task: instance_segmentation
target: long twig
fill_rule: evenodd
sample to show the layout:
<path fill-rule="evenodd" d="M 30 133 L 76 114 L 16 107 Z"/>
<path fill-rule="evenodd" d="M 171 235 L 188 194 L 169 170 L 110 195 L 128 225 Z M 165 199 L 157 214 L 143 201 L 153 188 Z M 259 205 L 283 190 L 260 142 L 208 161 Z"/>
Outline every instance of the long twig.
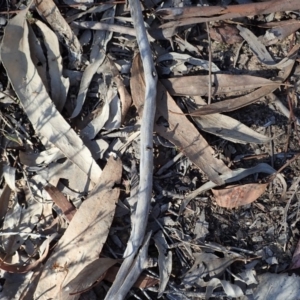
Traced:
<path fill-rule="evenodd" d="M 145 27 L 139 0 L 129 0 L 131 14 L 136 32 L 137 40 L 143 65 L 146 86 L 144 111 L 141 124 L 141 147 L 140 170 L 140 178 L 138 200 L 134 220 L 132 224 L 132 231 L 124 255 L 124 260 L 114 282 L 105 299 L 123 299 L 131 287 L 130 284 L 123 284 L 126 280 L 139 248 L 142 244 L 145 235 L 151 199 L 152 189 L 153 157 L 153 132 L 154 118 L 156 107 L 156 96 L 157 74 L 154 65 Z"/>

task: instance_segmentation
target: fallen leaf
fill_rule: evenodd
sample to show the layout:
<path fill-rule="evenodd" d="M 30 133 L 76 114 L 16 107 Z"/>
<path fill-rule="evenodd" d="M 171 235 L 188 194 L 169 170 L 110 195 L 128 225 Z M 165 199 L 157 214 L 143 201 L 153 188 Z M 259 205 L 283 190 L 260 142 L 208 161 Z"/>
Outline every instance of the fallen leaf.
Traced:
<path fill-rule="evenodd" d="M 38 285 L 34 296 L 42 300 L 52 298 L 56 299 L 61 294 L 64 300 L 69 293 L 68 284 L 88 265 L 99 258 L 103 246 L 107 238 L 115 210 L 115 206 L 119 196 L 120 188 L 113 188 L 116 183 L 120 182 L 122 170 L 121 160 L 110 157 L 97 185 L 91 192 L 88 198 L 83 202 L 70 223 L 67 229 L 50 256 L 45 265 Z"/>
<path fill-rule="evenodd" d="M 169 8 L 161 8 L 156 11 L 156 15 L 165 20 L 176 20 L 174 21 L 167 22 L 160 26 L 162 30 L 162 35 L 166 38 L 172 37 L 177 31 L 178 27 L 184 28 L 184 25 L 188 25 L 236 18 L 258 15 L 259 14 L 267 14 L 275 12 L 294 10 L 300 9 L 300 2 L 297 0 L 281 1 L 283 0 L 275 0 L 259 3 L 253 3 L 236 5 L 220 6 L 183 7 Z"/>
<path fill-rule="evenodd" d="M 264 27 L 270 28 L 271 29 L 267 30 L 262 40 L 263 44 L 269 46 L 267 45 L 272 45 L 282 41 L 290 35 L 297 31 L 300 27 L 300 23 L 299 20 L 291 19 L 287 20 L 285 20 L 277 22 L 271 22 L 264 24 Z"/>
<path fill-rule="evenodd" d="M 105 278 L 106 273 L 112 269 L 110 268 L 118 262 L 118 260 L 110 258 L 105 258 L 101 257 L 92 262 L 83 268 L 77 276 L 68 283 L 66 287 L 69 291 L 69 296 L 65 296 L 64 300 L 73 299 L 72 295 L 80 294 L 88 290 L 88 288 L 94 284 L 94 281 L 98 283 Z"/>
<path fill-rule="evenodd" d="M 51 91 L 50 95 L 52 100 L 56 106 L 58 111 L 62 111 L 65 104 L 70 83 L 68 78 L 64 78 L 62 74 L 62 58 L 60 52 L 60 47 L 57 36 L 52 30 L 42 22 L 37 20 L 34 24 L 39 27 L 39 28 L 44 40 L 44 44 L 46 48 L 47 54 L 49 78 Z"/>
<path fill-rule="evenodd" d="M 160 229 L 154 236 L 154 241 L 159 253 L 158 260 L 159 270 L 160 284 L 159 282 L 158 294 L 157 298 L 163 297 L 162 296 L 168 284 L 172 269 L 172 252 L 168 250 L 168 244 L 162 231 Z"/>
<path fill-rule="evenodd" d="M 261 184 L 253 183 L 254 184 L 249 184 L 233 186 L 230 186 L 224 189 L 212 189 L 216 201 L 219 206 L 229 208 L 234 208 L 254 202 L 258 198 L 264 193 L 268 183 Z"/>
<path fill-rule="evenodd" d="M 157 109 L 154 127 L 154 131 L 168 140 L 175 145 L 198 167 L 214 182 L 221 184 L 223 182 L 218 174 L 221 173 L 230 172 L 230 169 L 220 160 L 213 156 L 214 151 L 190 121 L 185 117 L 180 109 L 173 99 L 166 90 L 161 83 L 158 83 L 157 92 Z M 144 95 L 145 85 L 143 77 L 143 68 L 139 57 L 138 55 L 134 58 L 132 70 L 131 84 L 132 98 L 140 116 L 142 116 L 142 111 L 144 103 Z M 176 112 L 174 113 L 176 114 L 168 112 L 170 111 Z"/>
<path fill-rule="evenodd" d="M 54 239 L 57 234 L 55 233 L 50 237 L 46 239 L 43 243 L 41 247 L 43 246 L 45 248 L 42 255 L 41 254 L 40 258 L 35 261 L 34 262 L 27 265 L 21 264 L 9 264 L 4 261 L 5 260 L 0 259 L 0 269 L 4 270 L 11 273 L 26 273 L 32 270 L 38 266 L 47 256 L 49 251 L 50 246 L 50 242 Z"/>
<path fill-rule="evenodd" d="M 223 23 L 219 25 L 211 28 L 210 27 L 209 33 L 212 39 L 217 41 L 221 43 L 232 44 L 241 43 L 244 39 L 239 35 L 239 31 L 237 30 L 236 26 L 229 24 Z"/>
<path fill-rule="evenodd" d="M 218 102 L 207 105 L 190 113 L 191 116 L 198 116 L 202 115 L 226 112 L 233 111 L 254 103 L 258 101 L 263 97 L 268 95 L 277 89 L 280 85 L 280 83 L 279 82 L 277 86 L 265 86 L 258 89 L 246 95 L 232 99 Z"/>
<path fill-rule="evenodd" d="M 78 94 L 76 101 L 76 106 L 72 114 L 71 118 L 75 118 L 80 112 L 85 101 L 85 100 L 89 86 L 93 77 L 97 71 L 100 65 L 104 62 L 105 58 L 105 53 L 106 47 L 108 43 L 112 37 L 113 33 L 106 30 L 102 30 L 100 31 L 96 31 L 93 36 L 94 36 L 92 46 L 90 57 L 90 63 L 85 70 L 82 77 Z M 102 17 L 103 21 L 110 24 L 114 22 L 115 8 L 116 7 L 112 7 L 105 11 Z M 101 49 L 101 51 L 98 50 Z"/>
<path fill-rule="evenodd" d="M 231 183 L 242 179 L 250 175 L 261 172 L 263 173 L 272 174 L 276 174 L 276 175 L 280 180 L 284 189 L 283 193 L 286 193 L 287 184 L 286 184 L 285 180 L 281 174 L 277 172 L 274 168 L 269 165 L 265 163 L 261 163 L 253 167 L 247 169 L 241 168 L 234 170 L 233 170 L 226 174 L 221 175 L 222 179 L 227 183 Z M 182 202 L 180 210 L 180 214 L 181 214 L 189 202 L 200 194 L 204 192 L 217 186 L 216 184 L 211 181 L 209 181 L 204 184 L 197 189 L 193 191 L 188 195 L 186 196 Z"/>
<path fill-rule="evenodd" d="M 175 61 L 176 63 L 170 69 L 170 71 L 177 66 L 187 63 L 198 66 L 205 70 L 209 70 L 209 62 L 201 59 L 195 58 L 187 54 L 183 54 L 174 52 L 169 52 L 162 55 L 157 58 L 157 63 L 165 61 Z M 216 72 L 220 71 L 220 70 L 213 62 L 211 68 L 212 72 Z"/>
<path fill-rule="evenodd" d="M 31 233 L 34 228 L 39 222 L 40 217 L 42 213 L 43 204 L 39 202 L 32 198 L 26 201 L 26 205 L 22 206 L 18 203 L 17 198 L 15 198 L 12 207 L 8 211 L 5 217 L 2 230 L 4 232 L 16 232 L 24 234 L 25 233 Z M 23 244 L 27 237 L 23 235 L 11 235 L 7 236 L 1 236 L 2 246 L 6 253 L 7 257 L 9 257 L 14 254 L 17 249 Z"/>
<path fill-rule="evenodd" d="M 89 150 L 75 132 L 56 109 L 47 92 L 41 80 L 31 59 L 28 38 L 28 27 L 26 19 L 26 9 L 18 13 L 6 26 L 1 49 L 1 54 L 2 62 L 7 72 L 8 76 L 25 111 L 35 130 L 62 151 L 64 155 L 70 159 L 75 164 L 86 174 L 90 177 L 93 182 L 97 182 L 101 174 L 101 169 L 93 159 Z"/>
<path fill-rule="evenodd" d="M 210 115 L 205 115 L 194 117 L 195 122 L 202 130 L 221 137 L 226 140 L 232 141 L 232 142 L 244 144 L 251 143 L 260 144 L 270 142 L 271 138 L 258 133 L 247 126 L 236 120 L 228 116 L 220 114 L 208 114 Z M 206 105 L 205 101 L 198 97 L 194 97 L 196 104 L 201 105 Z"/>
<path fill-rule="evenodd" d="M 211 278 L 220 276 L 225 270 L 230 265 L 237 260 L 241 260 L 243 257 L 237 254 L 232 254 L 224 253 L 224 257 L 220 257 L 212 253 L 201 252 L 203 253 L 193 253 L 195 260 L 193 265 L 183 277 L 183 284 L 185 285 L 192 286 L 197 285 L 197 281 L 207 277 Z"/>
<path fill-rule="evenodd" d="M 0 221 L 2 225 L 2 223 L 4 218 L 7 212 L 10 199 L 12 190 L 10 188 L 8 185 L 9 184 L 5 184 L 1 192 L 0 201 L 1 205 L 0 206 Z"/>
<path fill-rule="evenodd" d="M 212 74 L 212 94 L 213 96 L 221 94 L 236 93 L 249 90 L 254 89 L 265 86 L 273 86 L 277 87 L 278 83 L 265 78 L 247 75 L 214 74 Z M 198 75 L 196 76 L 184 76 L 176 77 L 165 79 L 160 79 L 161 82 L 172 96 L 207 96 L 210 82 L 210 79 L 208 75 Z"/>

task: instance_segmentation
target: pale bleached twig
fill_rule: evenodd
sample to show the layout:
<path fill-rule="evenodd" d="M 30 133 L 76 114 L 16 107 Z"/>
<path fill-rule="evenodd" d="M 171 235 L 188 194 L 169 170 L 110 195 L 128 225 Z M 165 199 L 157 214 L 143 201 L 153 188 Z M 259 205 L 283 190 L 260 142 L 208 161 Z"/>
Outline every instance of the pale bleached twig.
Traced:
<path fill-rule="evenodd" d="M 141 139 L 140 178 L 138 200 L 130 237 L 124 255 L 125 258 L 121 267 L 111 288 L 108 292 L 105 299 L 124 299 L 132 285 L 132 281 L 128 280 L 130 273 L 129 271 L 132 266 L 136 255 L 143 241 L 145 235 L 149 211 L 152 192 L 153 170 L 153 134 L 154 118 L 156 107 L 156 96 L 157 74 L 154 65 L 151 51 L 145 27 L 139 0 L 129 0 L 131 14 L 136 32 L 137 40 L 143 65 L 145 80 L 145 102 L 141 125 Z"/>

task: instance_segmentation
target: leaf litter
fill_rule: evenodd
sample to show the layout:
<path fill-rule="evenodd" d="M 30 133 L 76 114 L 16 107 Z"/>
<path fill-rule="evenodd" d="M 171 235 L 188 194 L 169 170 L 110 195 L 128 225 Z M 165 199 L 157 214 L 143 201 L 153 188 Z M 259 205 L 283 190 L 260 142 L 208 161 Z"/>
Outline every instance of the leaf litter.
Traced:
<path fill-rule="evenodd" d="M 299 111 L 299 1 L 226 1 L 226 6 L 217 6 L 214 0 L 200 1 L 196 7 L 187 1 L 144 1 L 142 6 L 130 0 L 127 6 L 123 1 L 102 3 L 83 1 L 58 5 L 52 1 L 16 4 L 8 2 L 1 35 L 1 118 L 0 253 L 1 299 L 125 299 L 129 294 L 138 299 L 297 299 L 299 280 L 297 273 L 299 266 Z"/>

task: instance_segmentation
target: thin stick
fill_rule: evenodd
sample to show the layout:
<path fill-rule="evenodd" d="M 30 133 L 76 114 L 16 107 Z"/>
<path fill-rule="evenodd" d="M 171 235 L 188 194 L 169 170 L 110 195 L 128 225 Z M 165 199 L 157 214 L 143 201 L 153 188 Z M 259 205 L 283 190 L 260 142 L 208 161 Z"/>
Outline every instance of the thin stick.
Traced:
<path fill-rule="evenodd" d="M 208 37 L 208 41 L 209 45 L 208 44 L 209 56 L 209 81 L 208 98 L 208 104 L 211 104 L 212 90 L 212 55 L 211 44 L 211 40 L 209 32 L 209 25 L 207 21 L 206 24 L 206 25 Z"/>
<path fill-rule="evenodd" d="M 105 299 L 116 299 L 114 300 L 124 299 L 133 284 L 129 279 L 130 275 L 130 270 L 133 265 L 135 257 L 143 241 L 145 235 L 152 193 L 153 175 L 153 134 L 154 118 L 156 107 L 156 96 L 157 74 L 154 65 L 151 51 L 145 27 L 141 9 L 141 5 L 139 0 L 129 0 L 131 14 L 136 32 L 137 40 L 143 65 L 146 89 L 145 90 L 145 100 L 144 111 L 141 124 L 141 140 L 140 145 L 141 149 L 140 168 L 140 178 L 138 198 L 136 210 L 133 220 L 131 234 L 124 255 L 125 258 L 121 267 L 111 288 L 108 292 Z"/>

